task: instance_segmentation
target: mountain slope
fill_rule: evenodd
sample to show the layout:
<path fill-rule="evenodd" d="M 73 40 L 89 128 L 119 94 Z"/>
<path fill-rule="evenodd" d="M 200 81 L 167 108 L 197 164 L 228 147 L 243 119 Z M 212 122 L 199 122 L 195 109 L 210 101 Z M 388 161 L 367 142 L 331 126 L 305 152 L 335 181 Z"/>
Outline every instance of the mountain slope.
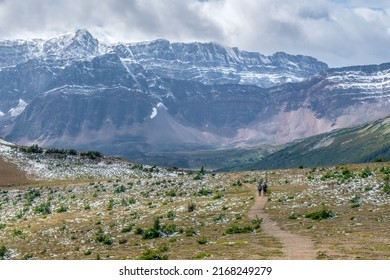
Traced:
<path fill-rule="evenodd" d="M 390 64 L 360 66 L 328 70 L 326 65 L 313 58 L 280 53 L 270 56 L 247 52 L 212 44 L 193 43 L 189 44 L 176 43 L 160 40 L 144 43 L 106 45 L 96 39 L 87 30 L 80 30 L 73 34 L 68 34 L 46 41 L 0 41 L 0 136 L 9 141 L 24 145 L 38 144 L 50 147 L 68 147 L 82 149 L 97 149 L 112 155 L 127 155 L 130 159 L 164 152 L 238 148 L 266 144 L 284 144 L 291 141 L 385 117 L 390 110 Z M 275 82 L 267 85 L 259 86 L 264 77 Z"/>
<path fill-rule="evenodd" d="M 262 169 L 287 168 L 302 166 L 314 166 L 333 165 L 351 163 L 357 163 L 370 162 L 378 160 L 390 160 L 390 116 L 383 119 L 362 125 L 349 128 L 336 130 L 329 133 L 314 136 L 297 142 L 264 158 L 257 163 L 238 167 L 232 169 L 239 170 Z"/>

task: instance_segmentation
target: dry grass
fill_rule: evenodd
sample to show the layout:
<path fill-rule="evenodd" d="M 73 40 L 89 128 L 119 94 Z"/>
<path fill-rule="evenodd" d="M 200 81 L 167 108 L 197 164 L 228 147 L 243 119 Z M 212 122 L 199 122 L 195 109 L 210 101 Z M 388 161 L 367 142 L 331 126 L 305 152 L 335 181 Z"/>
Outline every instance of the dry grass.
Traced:
<path fill-rule="evenodd" d="M 3 181 L 0 190 L 0 246 L 3 250 L 0 259 L 116 259 L 160 258 L 177 259 L 280 259 L 282 254 L 281 244 L 275 237 L 265 234 L 260 227 L 248 233 L 226 234 L 230 227 L 246 228 L 255 226 L 246 214 L 254 201 L 254 187 L 260 179 L 267 178 L 270 188 L 270 200 L 265 209 L 283 230 L 310 237 L 314 241 L 318 259 L 390 259 L 389 225 L 390 217 L 390 195 L 384 192 L 385 181 L 390 163 L 319 168 L 208 174 L 201 176 L 185 172 L 142 168 L 126 163 L 96 163 L 100 171 L 98 178 L 92 179 L 93 162 L 75 166 L 63 161 L 57 164 L 50 158 L 44 170 L 51 176 L 56 175 L 56 168 L 60 168 L 62 174 L 66 174 L 66 168 L 70 168 L 76 177 L 36 181 L 30 182 L 14 165 L 0 161 L 1 171 L 11 175 L 1 177 Z M 316 220 L 305 217 L 309 213 L 322 210 L 324 206 L 336 215 L 330 219 Z M 146 239 L 137 231 L 154 229 L 157 217 L 159 219 L 158 238 Z M 102 174 L 115 164 L 116 178 L 102 179 Z M 368 176 L 361 176 L 368 166 L 370 171 Z M 34 159 L 42 168 L 42 160 Z M 190 203 L 194 208 L 189 211 Z"/>
<path fill-rule="evenodd" d="M 0 186 L 11 186 L 15 185 L 24 184 L 28 182 L 28 180 L 25 174 L 21 171 L 18 168 L 15 164 L 7 162 L 0 155 Z"/>
<path fill-rule="evenodd" d="M 273 183 L 271 188 L 272 192 L 271 199 L 266 208 L 268 213 L 273 217 L 284 230 L 311 237 L 315 242 L 319 259 L 390 259 L 390 230 L 389 226 L 390 218 L 390 194 L 384 193 L 384 184 L 386 184 L 386 175 L 380 171 L 383 167 L 388 169 L 390 165 L 384 163 L 380 164 L 373 164 L 353 165 L 312 169 L 301 169 L 276 171 L 269 173 L 270 179 Z M 307 218 L 303 215 L 327 209 L 334 213 L 335 217 L 329 219 L 317 220 Z M 331 178 L 324 179 L 324 175 L 337 173 L 342 174 L 343 170 L 350 170 L 353 176 L 347 180 Z M 367 166 L 373 174 L 366 178 L 360 178 Z"/>
<path fill-rule="evenodd" d="M 226 234 L 226 230 L 235 224 L 240 227 L 253 226 L 252 221 L 247 218 L 246 214 L 253 201 L 253 192 L 244 184 L 237 184 L 236 176 L 233 180 L 229 174 L 208 174 L 201 180 L 194 180 L 194 175 L 184 175 L 160 178 L 148 178 L 137 179 L 127 178 L 122 180 L 64 185 L 56 185 L 26 188 L 1 189 L 0 201 L 2 217 L 0 221 L 2 225 L 0 243 L 8 249 L 10 259 L 21 259 L 25 258 L 42 259 L 138 259 L 150 249 L 155 251 L 148 255 L 165 256 L 170 259 L 270 259 L 280 256 L 280 243 L 274 238 L 263 233 L 260 227 L 249 233 Z M 177 229 L 156 239 L 146 239 L 136 233 L 138 227 L 146 230 L 153 227 L 156 217 L 160 217 L 161 226 L 173 226 Z M 43 213 L 38 210 L 46 202 L 51 213 Z M 194 212 L 189 212 L 187 207 L 190 202 L 196 204 Z M 97 239 L 99 232 L 109 241 L 103 242 Z M 190 236 L 192 230 L 194 235 Z"/>

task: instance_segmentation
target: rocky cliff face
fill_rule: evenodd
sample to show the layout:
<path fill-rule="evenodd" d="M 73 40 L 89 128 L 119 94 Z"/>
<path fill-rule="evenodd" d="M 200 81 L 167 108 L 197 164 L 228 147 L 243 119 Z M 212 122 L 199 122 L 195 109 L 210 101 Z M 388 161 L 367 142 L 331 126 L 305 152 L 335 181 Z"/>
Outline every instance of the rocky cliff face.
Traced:
<path fill-rule="evenodd" d="M 142 43 L 106 45 L 98 41 L 87 30 L 80 30 L 73 34 L 64 35 L 47 41 L 0 41 L 0 135 L 8 140 L 21 144 L 37 143 L 41 145 L 99 149 L 106 153 L 117 154 L 139 152 L 201 149 L 267 143 L 281 143 L 380 118 L 388 114 L 390 95 L 390 64 L 332 69 L 313 58 L 279 53 L 269 56 L 223 47 L 216 44 L 194 44 L 172 43 L 164 40 Z"/>
<path fill-rule="evenodd" d="M 157 40 L 152 42 L 125 45 L 123 44 L 113 46 L 115 51 L 121 58 L 128 59 L 139 62 L 145 69 L 150 70 L 162 77 L 184 80 L 198 81 L 207 84 L 236 84 L 257 85 L 261 87 L 269 87 L 289 82 L 295 82 L 300 81 L 317 73 L 324 71 L 328 68 L 326 64 L 311 57 L 303 56 L 295 56 L 280 52 L 270 56 L 266 56 L 258 53 L 242 51 L 235 48 L 229 48 L 211 43 L 193 43 L 189 44 L 179 43 L 171 43 L 165 40 Z"/>

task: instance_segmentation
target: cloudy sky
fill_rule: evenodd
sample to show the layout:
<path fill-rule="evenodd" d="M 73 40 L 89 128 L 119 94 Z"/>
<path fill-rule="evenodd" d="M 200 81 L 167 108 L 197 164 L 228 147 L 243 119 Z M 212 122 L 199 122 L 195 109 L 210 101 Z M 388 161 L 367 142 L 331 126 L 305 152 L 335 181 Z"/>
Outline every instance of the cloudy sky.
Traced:
<path fill-rule="evenodd" d="M 333 66 L 344 66 L 390 62 L 390 1 L 386 0 L 369 1 L 357 0 L 194 0 L 30 0 L 0 0 L 0 39 L 31 38 L 49 38 L 64 33 L 73 32 L 80 28 L 87 28 L 98 39 L 108 42 L 130 42 L 151 40 L 163 38 L 173 41 L 182 41 L 186 42 L 197 41 L 203 42 L 210 41 L 251 51 L 256 51 L 266 54 L 283 51 L 293 54 L 311 55 Z"/>

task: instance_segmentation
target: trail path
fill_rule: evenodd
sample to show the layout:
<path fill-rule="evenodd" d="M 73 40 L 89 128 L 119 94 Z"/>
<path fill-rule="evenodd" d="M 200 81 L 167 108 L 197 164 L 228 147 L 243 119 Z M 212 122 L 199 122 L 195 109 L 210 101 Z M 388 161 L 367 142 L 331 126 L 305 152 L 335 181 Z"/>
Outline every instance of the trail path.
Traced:
<path fill-rule="evenodd" d="M 310 238 L 293 234 L 282 230 L 278 226 L 269 216 L 264 210 L 265 205 L 269 197 L 258 196 L 256 189 L 256 197 L 254 205 L 251 208 L 248 213 L 248 217 L 253 220 L 257 216 L 263 219 L 262 227 L 264 232 L 275 237 L 279 239 L 283 246 L 282 251 L 284 255 L 280 259 L 295 260 L 316 260 L 316 253 L 314 249 L 314 244 Z"/>

